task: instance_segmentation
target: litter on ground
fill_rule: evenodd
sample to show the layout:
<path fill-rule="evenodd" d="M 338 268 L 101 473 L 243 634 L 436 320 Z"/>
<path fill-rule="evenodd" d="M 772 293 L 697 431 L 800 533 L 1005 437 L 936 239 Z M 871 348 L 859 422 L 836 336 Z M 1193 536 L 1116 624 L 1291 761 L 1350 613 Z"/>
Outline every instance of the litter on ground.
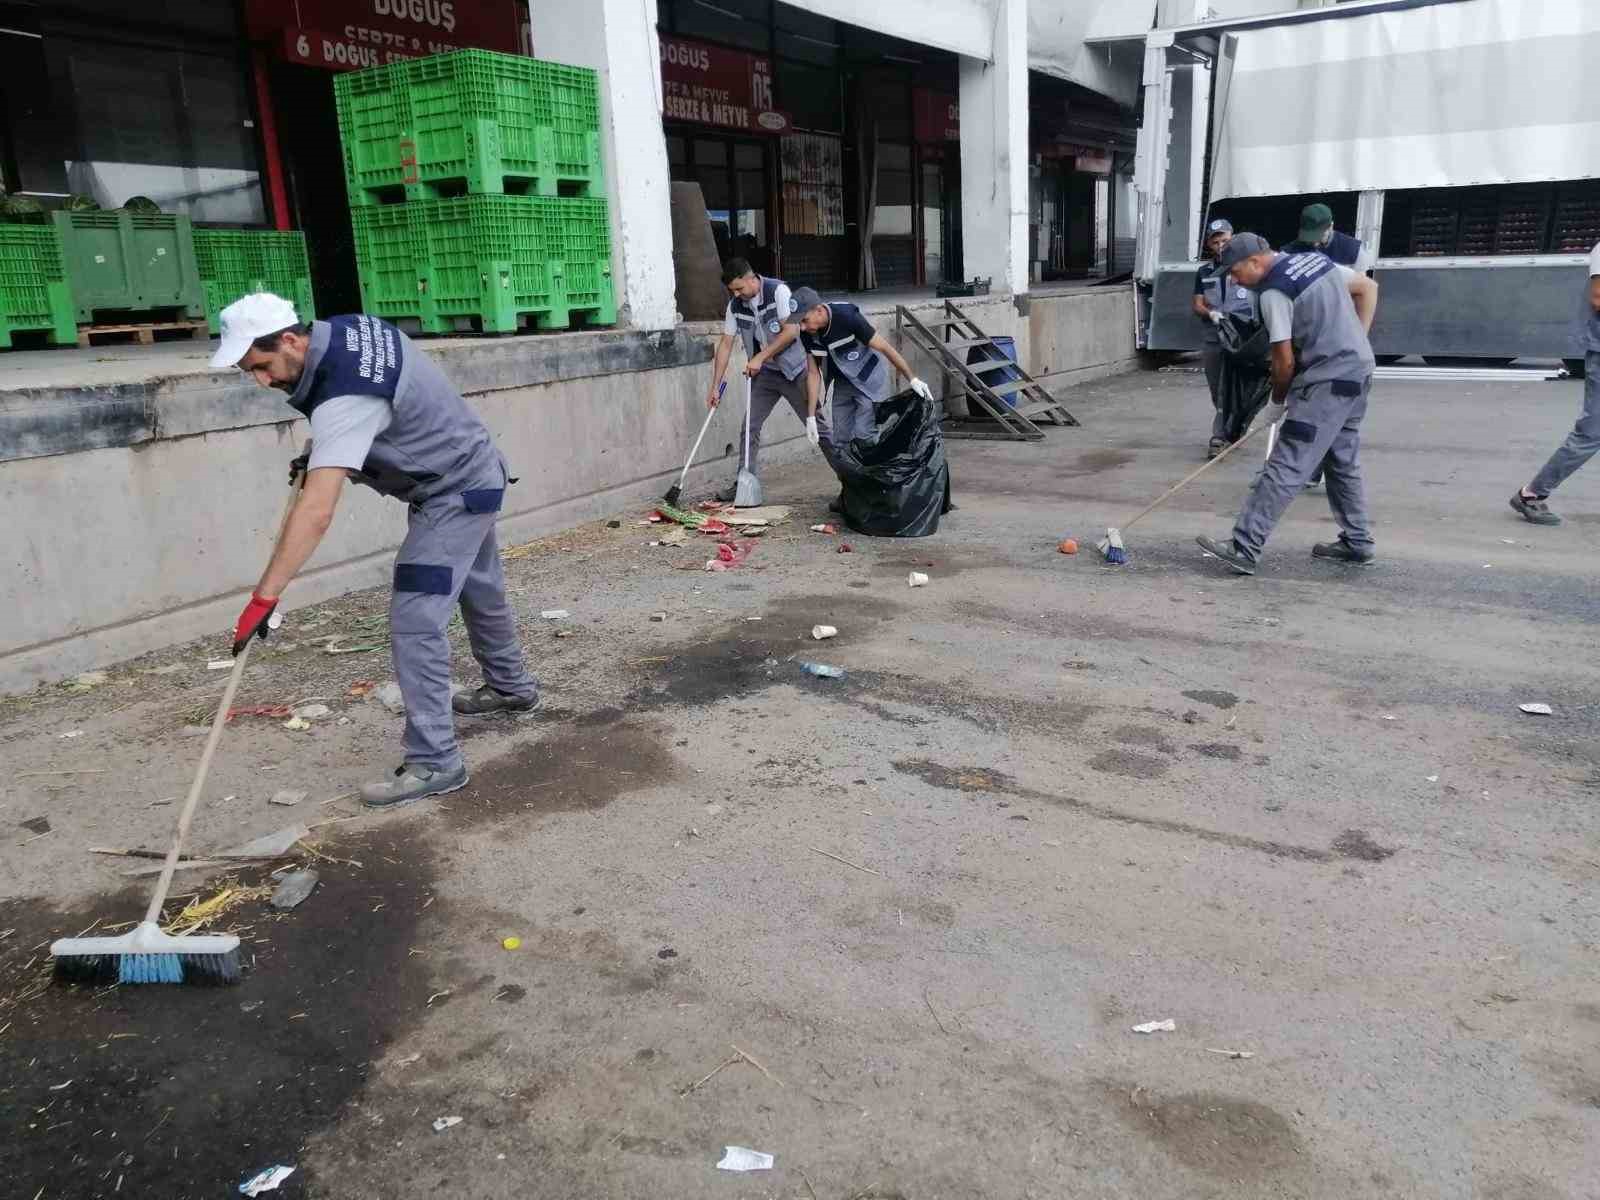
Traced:
<path fill-rule="evenodd" d="M 298 732 L 309 730 L 312 724 L 307 720 L 298 716 L 293 716 L 287 721 L 283 722 L 282 727 L 288 730 Z"/>
<path fill-rule="evenodd" d="M 1132 1027 L 1133 1032 L 1144 1034 L 1152 1034 L 1158 1032 L 1176 1032 L 1176 1027 L 1174 1019 L 1166 1019 L 1143 1023 Z"/>
<path fill-rule="evenodd" d="M 442 1132 L 463 1122 L 464 1118 L 457 1116 L 443 1116 L 435 1119 L 432 1123 L 433 1129 L 437 1132 Z"/>
<path fill-rule="evenodd" d="M 294 1167 L 283 1165 L 276 1165 L 266 1169 L 240 1183 L 239 1192 L 244 1196 L 255 1197 L 263 1193 L 275 1190 L 296 1171 Z"/>
<path fill-rule="evenodd" d="M 814 626 L 811 631 L 811 637 L 818 641 L 830 639 L 837 636 L 838 632 L 837 628 L 830 625 L 819 624 Z"/>
<path fill-rule="evenodd" d="M 230 670 L 233 664 L 233 659 L 209 660 L 207 666 L 207 671 Z"/>
<path fill-rule="evenodd" d="M 768 1170 L 773 1168 L 775 1160 L 773 1155 L 743 1147 L 727 1145 L 722 1159 L 716 1164 L 718 1169 L 737 1172 Z"/>
<path fill-rule="evenodd" d="M 563 609 L 542 610 L 540 616 L 544 619 L 555 620 L 564 619 L 570 616 L 570 611 Z"/>
<path fill-rule="evenodd" d="M 1215 1048 L 1205 1048 L 1207 1053 L 1222 1055 L 1234 1059 L 1250 1059 L 1254 1057 L 1255 1053 L 1251 1051 Z"/>
<path fill-rule="evenodd" d="M 282 789 L 275 792 L 269 799 L 268 804 L 287 807 L 296 805 L 305 800 L 309 794 L 308 790 Z"/>
<path fill-rule="evenodd" d="M 1524 703 L 1519 705 L 1520 710 L 1524 713 L 1532 715 L 1553 715 L 1553 709 L 1549 704 L 1540 702 L 1535 702 L 1531 703 Z"/>
<path fill-rule="evenodd" d="M 318 872 L 312 869 L 302 869 L 290 873 L 279 882 L 268 903 L 275 909 L 283 911 L 291 910 L 306 900 L 315 888 L 319 879 Z"/>
<path fill-rule="evenodd" d="M 921 572 L 911 571 L 908 577 L 908 586 L 913 588 L 925 586 L 930 582 L 930 577 L 926 574 Z"/>
<path fill-rule="evenodd" d="M 813 676 L 825 678 L 844 678 L 846 674 L 844 669 L 826 664 L 803 661 L 798 664 L 804 672 Z"/>
<path fill-rule="evenodd" d="M 230 722 L 240 716 L 253 716 L 282 719 L 292 715 L 291 710 L 288 705 L 258 705 L 240 708 L 231 708 L 225 721 Z"/>

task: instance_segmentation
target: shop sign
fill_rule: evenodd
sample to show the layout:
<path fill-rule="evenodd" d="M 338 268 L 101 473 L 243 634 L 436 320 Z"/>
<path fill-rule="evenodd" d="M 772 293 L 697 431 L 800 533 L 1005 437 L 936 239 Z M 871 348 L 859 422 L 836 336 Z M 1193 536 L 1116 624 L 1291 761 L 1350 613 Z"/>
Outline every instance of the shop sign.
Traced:
<path fill-rule="evenodd" d="M 469 47 L 514 52 L 520 49 L 519 24 L 515 0 L 247 0 L 246 27 L 253 40 L 279 43 L 283 56 L 290 62 L 338 70 L 367 67 Z"/>
<path fill-rule="evenodd" d="M 959 140 L 960 134 L 959 98 L 953 94 L 920 88 L 912 88 L 914 139 L 925 144 Z"/>
<path fill-rule="evenodd" d="M 784 133 L 792 127 L 788 114 L 774 110 L 771 62 L 765 57 L 681 38 L 660 36 L 660 58 L 664 95 L 664 116 L 668 119 L 757 133 Z"/>

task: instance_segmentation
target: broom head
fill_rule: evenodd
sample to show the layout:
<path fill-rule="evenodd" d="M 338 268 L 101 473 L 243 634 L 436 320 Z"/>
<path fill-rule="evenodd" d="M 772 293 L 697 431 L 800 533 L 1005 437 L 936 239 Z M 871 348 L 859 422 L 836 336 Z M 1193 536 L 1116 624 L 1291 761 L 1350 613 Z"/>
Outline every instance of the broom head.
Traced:
<path fill-rule="evenodd" d="M 50 946 L 57 981 L 96 984 L 169 983 L 195 985 L 222 985 L 240 982 L 239 939 L 232 935 L 169 935 L 153 922 L 142 922 L 122 936 L 59 939 Z"/>

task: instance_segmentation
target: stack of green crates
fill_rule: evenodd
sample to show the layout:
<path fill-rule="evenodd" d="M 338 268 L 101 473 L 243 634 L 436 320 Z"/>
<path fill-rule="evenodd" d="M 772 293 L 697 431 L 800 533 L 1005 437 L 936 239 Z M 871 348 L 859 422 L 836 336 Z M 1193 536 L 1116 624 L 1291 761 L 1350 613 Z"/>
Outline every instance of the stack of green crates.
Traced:
<path fill-rule="evenodd" d="M 208 321 L 212 334 L 220 333 L 220 311 L 242 296 L 256 292 L 272 292 L 290 301 L 303 322 L 309 323 L 315 316 L 310 270 L 304 233 L 292 231 L 226 230 L 194 229 L 193 238 L 198 272 L 205 296 Z"/>
<path fill-rule="evenodd" d="M 173 310 L 193 320 L 205 316 L 205 300 L 196 268 L 191 221 L 186 215 L 62 209 L 50 214 L 60 237 L 78 324 L 124 319 L 158 310 Z"/>
<path fill-rule="evenodd" d="M 614 323 L 609 224 L 600 156 L 598 82 L 592 70 L 480 50 L 467 50 L 341 75 L 335 86 L 364 309 L 393 321 L 414 322 L 423 332 L 511 332 L 528 325 L 542 330 Z"/>
<path fill-rule="evenodd" d="M 61 234 L 53 224 L 0 224 L 0 348 L 11 348 L 15 332 L 42 331 L 49 343 L 75 345 L 77 332 L 75 312 L 67 277 Z"/>

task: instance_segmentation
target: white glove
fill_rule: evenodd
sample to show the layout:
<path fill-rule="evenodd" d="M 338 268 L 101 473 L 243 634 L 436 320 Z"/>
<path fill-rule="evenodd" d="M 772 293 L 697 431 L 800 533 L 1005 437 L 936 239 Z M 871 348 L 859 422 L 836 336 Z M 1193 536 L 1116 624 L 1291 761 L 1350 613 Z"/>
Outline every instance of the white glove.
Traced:
<path fill-rule="evenodd" d="M 815 447 L 820 445 L 820 438 L 817 421 L 814 415 L 806 419 L 805 426 L 806 436 L 809 443 Z"/>
<path fill-rule="evenodd" d="M 1224 314 L 1220 311 L 1216 309 L 1211 309 L 1208 313 L 1208 318 L 1213 324 L 1220 325 L 1224 319 Z"/>
<path fill-rule="evenodd" d="M 913 377 L 910 382 L 909 387 L 916 394 L 925 400 L 931 403 L 934 399 L 931 389 L 924 381 L 919 378 Z"/>

